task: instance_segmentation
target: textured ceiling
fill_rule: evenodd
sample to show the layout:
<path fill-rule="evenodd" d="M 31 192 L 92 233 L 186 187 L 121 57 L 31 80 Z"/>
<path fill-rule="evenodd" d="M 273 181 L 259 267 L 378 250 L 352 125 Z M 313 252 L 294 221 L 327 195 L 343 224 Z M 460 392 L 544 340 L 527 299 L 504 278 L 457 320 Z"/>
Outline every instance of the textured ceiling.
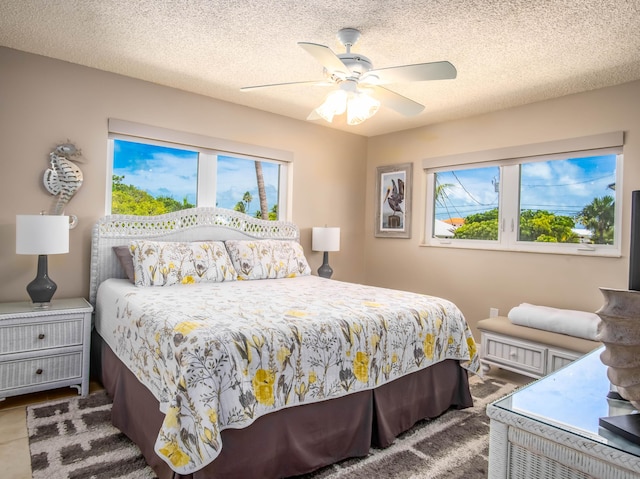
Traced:
<path fill-rule="evenodd" d="M 377 68 L 406 64 L 449 60 L 459 70 L 457 79 L 387 85 L 393 90 L 427 106 L 419 116 L 407 118 L 383 106 L 373 118 L 358 126 L 348 126 L 341 118 L 330 125 L 319 119 L 317 123 L 362 135 L 371 136 L 500 109 L 640 79 L 640 0 L 413 0 L 390 2 L 386 0 L 269 0 L 0 0 L 0 45 L 105 70 L 303 120 L 322 101 L 329 88 L 310 85 L 282 87 L 241 92 L 241 86 L 322 79 L 322 66 L 296 43 L 302 41 L 327 45 L 336 53 L 345 52 L 335 36 L 343 26 L 361 29 L 362 37 L 352 50 L 367 56 Z"/>

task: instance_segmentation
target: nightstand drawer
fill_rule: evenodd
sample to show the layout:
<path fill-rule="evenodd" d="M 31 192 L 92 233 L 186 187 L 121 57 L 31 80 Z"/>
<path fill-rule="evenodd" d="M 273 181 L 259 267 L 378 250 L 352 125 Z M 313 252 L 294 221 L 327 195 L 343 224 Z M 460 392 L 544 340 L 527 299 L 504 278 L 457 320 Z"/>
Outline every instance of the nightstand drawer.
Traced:
<path fill-rule="evenodd" d="M 538 344 L 490 333 L 483 333 L 482 338 L 483 357 L 491 361 L 509 366 L 516 367 L 522 371 L 527 371 L 536 375 L 539 377 L 545 374 L 545 370 L 547 358 L 547 351 L 545 347 Z"/>
<path fill-rule="evenodd" d="M 67 315 L 64 320 L 58 320 L 34 323 L 16 324 L 0 327 L 0 355 L 20 352 L 24 352 L 59 347 L 81 345 L 83 341 L 84 314 L 78 314 L 73 316 Z"/>
<path fill-rule="evenodd" d="M 83 363 L 82 358 L 82 351 L 79 351 L 56 355 L 36 357 L 20 360 L 8 361 L 0 363 L 0 383 L 3 387 L 0 390 L 0 396 L 6 390 L 45 383 L 77 378 L 81 378 L 83 373 L 82 368 Z"/>

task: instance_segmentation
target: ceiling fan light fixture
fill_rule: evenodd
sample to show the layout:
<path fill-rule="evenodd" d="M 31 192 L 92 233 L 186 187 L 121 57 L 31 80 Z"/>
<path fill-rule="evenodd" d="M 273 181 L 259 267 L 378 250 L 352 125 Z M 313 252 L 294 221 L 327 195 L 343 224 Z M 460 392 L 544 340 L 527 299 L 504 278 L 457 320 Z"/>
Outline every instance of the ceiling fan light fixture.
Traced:
<path fill-rule="evenodd" d="M 356 125 L 361 123 L 375 115 L 379 109 L 381 102 L 362 91 L 357 91 L 350 96 L 347 107 L 347 123 L 350 125 Z"/>
<path fill-rule="evenodd" d="M 347 125 L 357 125 L 376 114 L 382 101 L 386 107 L 404 116 L 416 116 L 424 110 L 425 106 L 384 87 L 385 85 L 403 82 L 455 79 L 457 75 L 456 67 L 447 61 L 411 64 L 375 69 L 371 60 L 360 53 L 351 53 L 351 48 L 359 39 L 360 31 L 353 28 L 343 28 L 338 33 L 338 38 L 346 49 L 346 53 L 335 54 L 328 46 L 307 42 L 298 42 L 299 46 L 316 59 L 323 67 L 323 73 L 327 81 L 321 83 L 304 81 L 251 86 L 241 90 L 251 90 L 269 87 L 278 87 L 313 83 L 317 86 L 338 85 L 337 90 L 329 93 L 322 104 L 310 113 L 306 120 L 323 119 L 331 123 L 336 115 L 346 114 Z M 369 95 L 368 91 L 372 91 L 375 98 Z"/>
<path fill-rule="evenodd" d="M 316 114 L 323 119 L 331 123 L 335 115 L 340 115 L 346 112 L 348 96 L 347 92 L 342 89 L 338 89 L 329 93 L 322 104 L 312 112 Z"/>
<path fill-rule="evenodd" d="M 309 115 L 308 120 L 313 120 L 321 118 L 331 123 L 336 115 L 347 114 L 347 124 L 352 125 L 357 125 L 372 117 L 378 110 L 381 103 L 366 92 L 358 89 L 354 82 L 344 82 L 340 84 L 340 88 L 329 93 L 326 97 L 324 102 Z"/>

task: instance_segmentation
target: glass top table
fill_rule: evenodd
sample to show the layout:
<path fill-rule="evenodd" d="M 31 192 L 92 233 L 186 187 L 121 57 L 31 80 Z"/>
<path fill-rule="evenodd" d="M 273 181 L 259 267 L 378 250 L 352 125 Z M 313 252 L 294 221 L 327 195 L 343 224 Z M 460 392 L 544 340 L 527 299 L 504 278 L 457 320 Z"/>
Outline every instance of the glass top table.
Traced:
<path fill-rule="evenodd" d="M 626 401 L 606 398 L 611 388 L 606 372 L 607 367 L 600 361 L 600 355 L 605 349 L 601 347 L 550 375 L 528 385 L 508 396 L 495 402 L 489 406 L 562 430 L 636 456 L 640 456 L 640 446 L 610 431 L 599 426 L 599 418 L 634 413 L 635 409 Z"/>

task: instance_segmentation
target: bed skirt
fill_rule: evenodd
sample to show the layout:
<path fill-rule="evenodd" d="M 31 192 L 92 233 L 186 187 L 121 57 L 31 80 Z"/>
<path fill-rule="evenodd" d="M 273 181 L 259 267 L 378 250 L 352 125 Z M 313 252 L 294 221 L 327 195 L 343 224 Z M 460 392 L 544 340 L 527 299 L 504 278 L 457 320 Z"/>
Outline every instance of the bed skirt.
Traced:
<path fill-rule="evenodd" d="M 218 479 L 283 478 L 303 474 L 350 457 L 366 456 L 371 446 L 388 447 L 397 435 L 410 428 L 420 419 L 437 417 L 450 408 L 463 408 L 473 406 L 469 391 L 467 372 L 454 360 L 445 360 L 426 369 L 398 379 L 371 391 L 363 391 L 342 397 L 308 405 L 290 407 L 262 417 L 245 429 L 225 429 L 221 434 L 223 449 L 214 462 L 189 476 L 177 474 L 154 452 L 154 444 L 163 419 L 156 399 L 122 363 L 106 344 L 102 341 L 101 356 L 101 381 L 113 401 L 112 423 L 139 446 L 147 462 L 161 479 Z"/>

